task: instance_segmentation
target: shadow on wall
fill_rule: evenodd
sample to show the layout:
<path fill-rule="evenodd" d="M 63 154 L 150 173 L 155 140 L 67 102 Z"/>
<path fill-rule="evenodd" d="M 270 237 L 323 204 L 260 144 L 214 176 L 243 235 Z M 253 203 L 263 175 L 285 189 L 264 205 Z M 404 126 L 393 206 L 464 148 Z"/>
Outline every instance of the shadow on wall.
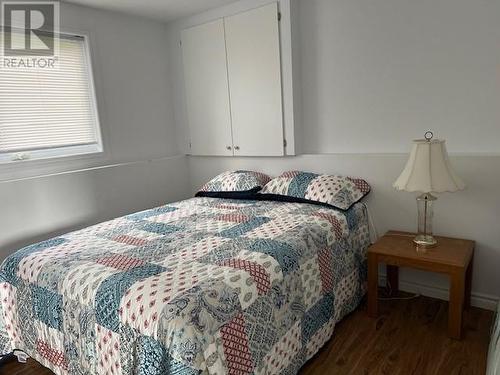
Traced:
<path fill-rule="evenodd" d="M 96 174 L 88 172 L 56 175 L 48 177 L 35 178 L 11 182 L 0 183 L 0 195 L 6 201 L 2 203 L 2 211 L 0 215 L 0 225 L 2 232 L 0 239 L 0 258 L 2 259 L 14 251 L 26 245 L 59 235 L 95 222 L 101 215 L 98 198 Z"/>
<path fill-rule="evenodd" d="M 0 183 L 0 260 L 4 258 L 21 247 L 84 227 L 131 213 L 189 197 L 186 162 L 186 158 L 182 156 L 89 170 L 11 182 Z"/>

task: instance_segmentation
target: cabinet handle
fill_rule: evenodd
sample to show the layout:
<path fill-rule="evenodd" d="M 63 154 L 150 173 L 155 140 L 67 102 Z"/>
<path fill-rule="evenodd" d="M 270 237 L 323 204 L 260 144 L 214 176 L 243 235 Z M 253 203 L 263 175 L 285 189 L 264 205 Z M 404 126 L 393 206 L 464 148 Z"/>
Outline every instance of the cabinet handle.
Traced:
<path fill-rule="evenodd" d="M 231 146 L 227 146 L 226 148 L 227 150 L 231 150 L 233 148 Z"/>
<path fill-rule="evenodd" d="M 236 150 L 240 150 L 240 147 L 239 146 L 235 146 L 234 149 Z"/>

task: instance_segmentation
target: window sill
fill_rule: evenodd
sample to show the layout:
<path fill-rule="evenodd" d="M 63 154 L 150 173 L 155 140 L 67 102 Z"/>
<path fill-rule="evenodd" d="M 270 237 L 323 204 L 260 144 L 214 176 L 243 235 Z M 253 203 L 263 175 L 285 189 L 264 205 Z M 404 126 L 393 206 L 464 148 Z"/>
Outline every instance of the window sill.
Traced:
<path fill-rule="evenodd" d="M 34 178 L 45 175 L 67 172 L 72 170 L 95 167 L 107 162 L 109 158 L 105 152 L 101 151 L 96 151 L 91 153 L 67 155 L 65 156 L 59 156 L 41 159 L 31 159 L 5 162 L 0 164 L 0 182 L 8 182 L 14 180 L 29 178 Z"/>

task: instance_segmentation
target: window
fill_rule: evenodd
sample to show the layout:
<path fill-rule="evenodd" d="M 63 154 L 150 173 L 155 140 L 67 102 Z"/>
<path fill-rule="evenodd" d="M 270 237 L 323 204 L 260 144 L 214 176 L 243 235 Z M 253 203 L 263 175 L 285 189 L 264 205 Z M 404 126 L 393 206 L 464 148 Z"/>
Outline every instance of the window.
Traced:
<path fill-rule="evenodd" d="M 15 162 L 21 160 L 41 159 L 102 152 L 102 146 L 88 48 L 85 37 L 80 36 L 61 35 L 57 68 L 38 68 L 0 67 L 0 163 Z"/>

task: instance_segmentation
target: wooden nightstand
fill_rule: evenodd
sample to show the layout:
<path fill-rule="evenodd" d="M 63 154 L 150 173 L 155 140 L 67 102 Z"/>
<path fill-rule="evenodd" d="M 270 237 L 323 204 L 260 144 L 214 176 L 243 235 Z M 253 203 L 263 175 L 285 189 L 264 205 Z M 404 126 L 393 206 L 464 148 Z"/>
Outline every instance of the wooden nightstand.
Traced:
<path fill-rule="evenodd" d="M 473 258 L 475 242 L 470 240 L 456 239 L 436 236 L 438 243 L 436 247 L 428 249 L 424 252 L 417 252 L 416 245 L 412 242 L 414 234 L 405 232 L 389 231 L 368 249 L 368 314 L 373 317 L 377 317 L 378 287 L 378 262 L 385 263 L 387 267 L 387 280 L 390 284 L 393 291 L 397 292 L 399 279 L 398 272 L 398 267 L 408 267 L 433 272 L 443 273 L 449 275 L 450 281 L 449 312 L 448 333 L 451 338 L 460 339 L 462 328 L 462 315 L 464 307 L 470 307 L 470 301 Z"/>

